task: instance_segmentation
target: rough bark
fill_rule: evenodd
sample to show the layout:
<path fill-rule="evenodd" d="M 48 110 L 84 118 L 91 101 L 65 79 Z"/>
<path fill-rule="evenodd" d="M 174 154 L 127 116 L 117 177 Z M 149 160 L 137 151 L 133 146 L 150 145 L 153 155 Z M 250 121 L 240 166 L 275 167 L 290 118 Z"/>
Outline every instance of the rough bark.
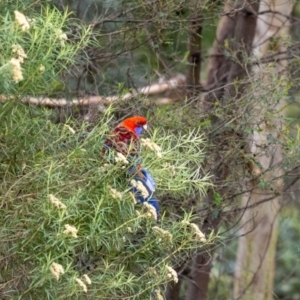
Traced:
<path fill-rule="evenodd" d="M 272 201 L 268 201 L 253 208 L 246 210 L 241 220 L 242 227 L 238 245 L 234 289 L 235 299 L 256 300 L 264 300 L 273 299 L 273 283 L 275 268 L 275 262 L 277 231 L 276 217 L 280 208 L 281 196 L 277 196 L 283 189 L 283 176 L 282 164 L 283 156 L 280 142 L 268 143 L 268 139 L 271 135 L 274 141 L 280 140 L 280 133 L 283 123 L 280 115 L 285 104 L 283 99 L 273 106 L 274 114 L 273 119 L 268 118 L 268 122 L 264 121 L 266 114 L 271 112 L 268 103 L 258 103 L 254 109 L 256 117 L 255 123 L 260 124 L 259 128 L 249 139 L 249 147 L 260 167 L 253 172 L 257 179 L 249 181 L 249 186 L 253 190 L 243 196 L 242 205 L 245 207 L 273 197 Z M 280 40 L 288 35 L 289 27 L 288 17 L 292 9 L 292 1 L 280 0 L 262 1 L 260 11 L 254 43 L 254 54 L 259 58 L 265 56 L 269 50 L 280 50 L 278 49 L 270 49 L 270 38 L 276 38 L 281 51 L 287 50 L 280 46 Z M 281 60 L 275 68 L 268 69 L 264 74 L 259 67 L 254 72 L 265 82 L 269 82 L 274 74 L 282 74 L 288 62 Z M 261 179 L 269 183 L 267 189 L 260 188 L 259 183 Z M 268 13 L 262 13 L 266 11 L 275 11 Z"/>
<path fill-rule="evenodd" d="M 208 89 L 215 88 L 214 93 L 210 93 L 204 97 L 204 103 L 206 109 L 211 108 L 214 101 L 227 101 L 224 97 L 232 95 L 233 88 L 232 84 L 234 80 L 244 78 L 247 72 L 246 68 L 248 63 L 243 61 L 243 53 L 250 54 L 254 36 L 256 23 L 256 18 L 259 6 L 258 2 L 240 0 L 235 7 L 232 7 L 231 2 L 226 2 L 226 10 L 229 12 L 220 20 L 217 31 L 216 39 L 214 43 L 213 56 L 209 64 L 207 85 Z M 224 158 L 220 153 L 211 154 L 215 162 L 211 167 L 211 172 L 214 176 L 215 190 L 210 190 L 206 199 L 207 203 L 210 207 L 210 211 L 204 212 L 207 214 L 202 231 L 208 234 L 213 230 L 216 231 L 221 221 L 221 214 L 217 217 L 213 216 L 212 209 L 214 205 L 213 196 L 214 192 L 216 191 L 225 198 L 228 190 L 228 186 L 226 186 L 226 179 L 230 171 L 227 162 L 228 158 Z M 211 248 L 207 249 L 210 255 L 197 254 L 192 262 L 191 271 L 189 275 L 190 281 L 189 280 L 186 296 L 186 300 L 206 300 L 207 298 L 210 271 L 212 266 L 211 255 L 212 257 L 213 245 Z M 235 54 L 238 61 L 233 61 L 224 55 L 225 44 L 230 43 L 230 48 Z M 211 142 L 216 144 L 215 149 L 218 149 L 224 140 L 224 136 L 217 137 L 214 135 Z M 212 124 L 218 126 L 218 120 L 212 117 Z"/>
<path fill-rule="evenodd" d="M 180 300 L 180 296 L 181 280 L 179 280 L 178 283 L 172 283 L 168 284 L 167 289 L 165 295 L 166 299 L 169 300 Z"/>
<path fill-rule="evenodd" d="M 187 74 L 186 79 L 187 95 L 189 98 L 199 95 L 200 85 L 201 57 L 201 42 L 202 36 L 201 38 L 202 28 L 202 10 L 200 1 L 193 1 L 192 9 L 191 7 L 190 12 L 188 31 L 188 40 L 187 47 L 189 52 L 188 59 Z"/>
<path fill-rule="evenodd" d="M 193 258 L 192 263 L 191 270 L 189 276 L 189 281 L 186 294 L 186 300 L 200 300 L 207 299 L 208 290 L 210 275 L 209 277 L 212 266 L 212 261 L 213 249 L 214 245 L 209 245 L 206 249 L 202 249 L 201 253 L 199 253 Z M 206 235 L 210 234 L 212 230 L 217 229 L 221 221 L 221 216 L 215 217 L 210 213 L 205 220 L 202 228 L 202 232 Z M 207 202 L 213 203 L 213 190 L 209 190 L 207 198 Z"/>
<path fill-rule="evenodd" d="M 228 56 L 225 55 L 225 43 L 233 38 L 236 21 L 234 16 L 230 15 L 230 13 L 234 8 L 231 0 L 227 0 L 225 4 L 224 10 L 226 14 L 220 20 L 216 31 L 216 35 L 212 49 L 211 53 L 212 57 L 209 62 L 207 70 L 206 89 L 209 90 L 214 90 L 204 96 L 203 101 L 203 105 L 206 109 L 210 108 L 213 103 L 217 100 L 221 98 L 224 92 L 224 87 L 227 82 L 227 73 L 231 62 Z"/>
<path fill-rule="evenodd" d="M 186 76 L 186 96 L 190 99 L 199 96 L 201 86 L 200 85 L 201 58 L 201 44 L 202 36 L 201 38 L 202 28 L 202 5 L 201 1 L 195 0 L 191 2 L 191 6 L 189 10 L 189 16 L 188 37 L 187 46 L 189 53 L 188 58 L 188 62 Z M 168 285 L 167 290 L 165 296 L 167 300 L 179 300 L 180 290 L 181 284 L 181 280 L 176 284 L 173 283 Z"/>
<path fill-rule="evenodd" d="M 224 96 L 236 96 L 234 85 L 232 84 L 235 79 L 240 79 L 244 77 L 248 63 L 245 59 L 245 54 L 250 55 L 255 32 L 257 15 L 259 5 L 259 1 L 254 1 L 240 0 L 234 7 L 231 1 L 227 1 L 225 5 L 225 13 L 219 22 L 213 47 L 211 60 L 209 61 L 206 88 L 213 91 L 206 94 L 202 101 L 202 105 L 206 110 L 212 107 L 214 102 L 219 100 Z M 229 52 L 233 57 L 225 54 Z M 242 88 L 239 88 L 239 92 L 241 92 Z"/>
<path fill-rule="evenodd" d="M 226 83 L 228 83 L 225 89 L 225 96 L 230 97 L 235 97 L 239 94 L 243 92 L 243 86 L 244 85 L 240 84 L 238 90 L 235 88 L 233 83 L 235 79 L 242 79 L 246 74 L 249 68 L 249 60 L 245 59 L 245 53 L 247 57 L 251 57 L 252 45 L 255 34 L 258 10 L 259 6 L 258 2 L 250 4 L 248 1 L 241 1 L 244 3 L 240 3 L 241 9 L 238 11 L 234 30 L 234 37 L 231 48 L 235 57 L 235 61 L 232 61 L 230 65 L 230 69 L 227 75 Z"/>

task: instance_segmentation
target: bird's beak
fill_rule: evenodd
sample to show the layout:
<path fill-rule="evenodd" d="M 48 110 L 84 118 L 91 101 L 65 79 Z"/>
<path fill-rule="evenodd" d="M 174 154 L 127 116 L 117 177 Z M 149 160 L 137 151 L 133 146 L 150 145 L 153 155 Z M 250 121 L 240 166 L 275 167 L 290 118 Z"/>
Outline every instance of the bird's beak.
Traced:
<path fill-rule="evenodd" d="M 143 129 L 146 130 L 147 130 L 147 124 L 145 124 L 144 126 L 143 124 Z"/>

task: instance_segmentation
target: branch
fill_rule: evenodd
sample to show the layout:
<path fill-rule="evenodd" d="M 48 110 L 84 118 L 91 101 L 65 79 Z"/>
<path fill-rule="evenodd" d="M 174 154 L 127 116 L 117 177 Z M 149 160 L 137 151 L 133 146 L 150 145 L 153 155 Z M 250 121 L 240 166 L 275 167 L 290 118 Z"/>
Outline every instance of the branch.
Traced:
<path fill-rule="evenodd" d="M 63 98 L 59 99 L 44 97 L 32 97 L 28 96 L 23 98 L 21 101 L 27 104 L 39 105 L 51 108 L 59 107 L 76 106 L 104 105 L 108 105 L 113 102 L 118 101 L 126 101 L 131 99 L 137 96 L 141 96 L 145 97 L 162 94 L 166 92 L 172 91 L 185 86 L 185 76 L 179 74 L 167 81 L 157 83 L 147 86 L 140 88 L 135 91 L 130 92 L 122 96 L 110 96 L 106 97 L 100 96 L 86 96 L 81 98 L 69 100 Z M 167 97 L 162 98 L 157 100 L 157 104 L 163 104 L 172 101 L 172 99 Z M 14 97 L 10 96 L 0 95 L 0 101 L 2 102 L 14 99 Z"/>
<path fill-rule="evenodd" d="M 169 80 L 165 80 L 148 86 L 143 87 L 122 96 L 117 95 L 105 97 L 101 96 L 87 96 L 80 98 L 69 100 L 63 98 L 59 99 L 46 97 L 31 97 L 29 96 L 25 97 L 21 100 L 23 103 L 43 106 L 51 108 L 60 107 L 65 107 L 98 105 L 102 105 L 106 106 L 115 101 L 127 101 L 137 96 L 141 96 L 145 97 L 157 95 L 170 92 L 175 92 L 179 89 L 184 89 L 186 86 L 186 79 L 184 75 L 178 74 Z M 291 59 L 295 57 L 300 48 L 300 42 L 286 49 L 288 50 L 275 52 L 259 60 L 252 60 L 253 65 L 257 64 L 273 62 L 273 61 L 277 62 L 281 60 Z M 180 99 L 182 93 L 178 93 L 177 97 L 166 96 L 156 99 L 155 103 L 159 105 L 173 102 L 176 99 Z M 225 84 L 220 80 L 223 84 L 220 85 L 216 84 L 212 85 L 208 88 L 200 88 L 200 92 L 207 92 L 209 93 L 216 92 L 225 88 L 227 84 Z M 2 102 L 14 99 L 13 96 L 0 95 L 0 102 Z M 206 57 L 215 57 L 220 59 L 224 57 L 224 53 L 215 53 Z"/>

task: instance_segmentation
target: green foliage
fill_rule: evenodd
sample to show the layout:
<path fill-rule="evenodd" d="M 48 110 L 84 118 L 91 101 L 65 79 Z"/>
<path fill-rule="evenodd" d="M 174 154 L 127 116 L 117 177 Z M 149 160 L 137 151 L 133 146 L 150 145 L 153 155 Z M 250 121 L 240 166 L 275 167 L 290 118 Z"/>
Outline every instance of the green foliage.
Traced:
<path fill-rule="evenodd" d="M 92 299 L 116 298 L 149 299 L 169 281 L 173 279 L 167 266 L 175 266 L 193 250 L 204 244 L 192 225 L 191 215 L 186 214 L 183 221 L 173 222 L 163 216 L 160 224 L 156 223 L 147 207 L 134 203 L 125 173 L 120 164 L 110 165 L 101 157 L 100 152 L 105 136 L 109 129 L 109 115 L 103 118 L 91 131 L 87 131 L 87 126 L 70 120 L 65 124 L 52 124 L 49 110 L 29 108 L 17 102 L 8 102 L 1 106 L 1 150 L 0 175 L 2 179 L 0 204 L 1 208 L 1 263 L 5 272 L 1 272 L 5 297 L 20 299 L 33 299 L 38 296 L 43 299 L 80 298 L 83 292 L 76 279 L 82 279 L 88 287 L 87 298 Z M 208 181 L 195 174 L 195 163 L 202 160 L 203 156 L 198 147 L 203 142 L 196 132 L 175 136 L 154 129 L 150 142 L 161 146 L 160 155 L 147 146 L 143 146 L 144 159 L 143 163 L 157 180 L 158 197 L 166 193 L 174 197 L 186 196 L 197 191 L 204 193 Z M 62 264 L 64 271 L 57 281 L 50 270 L 53 263 Z M 76 239 L 66 225 L 72 226 L 78 230 Z M 83 276 L 86 272 L 93 284 L 88 286 Z M 17 276 L 22 272 L 22 280 Z"/>
<path fill-rule="evenodd" d="M 183 216 L 175 221 L 165 215 L 169 208 L 162 205 L 162 218 L 158 224 L 152 206 L 135 203 L 129 184 L 130 179 L 126 175 L 126 167 L 119 163 L 115 165 L 109 164 L 101 155 L 102 145 L 110 126 L 111 114 L 110 109 L 92 129 L 86 124 L 69 119 L 63 124 L 52 123 L 55 113 L 43 108 L 34 108 L 19 102 L 25 96 L 44 95 L 60 89 L 64 84 L 57 76 L 74 63 L 74 57 L 87 46 L 89 30 L 83 30 L 75 37 L 70 34 L 78 31 L 70 27 L 71 21 L 67 13 L 61 14 L 57 9 L 35 5 L 28 6 L 7 1 L 8 8 L 2 10 L 0 25 L 1 32 L 0 92 L 10 99 L 1 103 L 0 124 L 0 174 L 1 178 L 0 209 L 0 237 L 1 297 L 12 299 L 81 299 L 85 291 L 88 299 L 157 299 L 168 282 L 178 280 L 177 274 L 170 266 L 176 267 L 197 249 L 213 241 L 213 236 L 205 237 L 194 222 L 201 223 L 188 212 L 183 212 Z M 199 202 L 209 184 L 208 177 L 203 174 L 201 167 L 203 159 L 203 140 L 198 130 L 187 129 L 174 132 L 153 128 L 152 134 L 143 141 L 143 163 L 157 180 L 157 198 L 167 195 L 175 199 L 183 198 L 197 195 Z"/>
<path fill-rule="evenodd" d="M 180 132 L 170 135 L 162 130 L 154 130 L 152 137 L 154 141 L 158 140 L 163 150 L 162 155 L 162 160 L 158 159 L 152 152 L 146 152 L 145 162 L 149 167 L 154 169 L 153 174 L 155 178 L 159 189 L 167 191 L 169 193 L 174 191 L 174 197 L 179 198 L 194 193 L 204 194 L 207 187 L 207 185 L 203 186 L 203 181 L 208 181 L 208 176 L 204 175 L 201 167 L 203 160 L 203 138 L 199 130 L 191 130 L 190 132 L 181 134 Z"/>
<path fill-rule="evenodd" d="M 298 278 L 299 278 L 300 274 L 296 261 L 299 261 L 299 243 L 297 242 L 300 238 L 299 209 L 298 201 L 288 207 L 284 207 L 281 213 L 279 220 L 280 227 L 279 228 L 279 234 L 277 246 L 276 264 L 277 270 L 275 277 L 274 291 L 278 297 L 282 299 L 287 297 L 288 294 L 291 299 L 296 299 L 300 297 L 300 286 Z"/>
<path fill-rule="evenodd" d="M 215 192 L 214 191 L 213 198 L 214 204 L 218 206 L 222 203 L 223 199 L 221 195 L 219 194 L 221 193 Z"/>
<path fill-rule="evenodd" d="M 21 95 L 26 94 L 33 95 L 50 92 L 62 84 L 58 82 L 57 75 L 67 68 L 73 61 L 73 59 L 79 48 L 86 44 L 89 31 L 84 28 L 76 38 L 76 42 L 72 41 L 72 36 L 65 25 L 68 14 L 59 12 L 57 9 L 46 7 L 40 7 L 38 12 L 33 9 L 27 9 L 25 14 L 17 11 L 17 4 L 4 14 L 2 13 L 0 17 L 0 28 L 1 32 L 0 41 L 0 89 L 2 94 L 10 95 L 15 94 Z"/>
<path fill-rule="evenodd" d="M 118 82 L 125 82 L 127 88 L 133 88 L 147 84 L 151 81 L 156 81 L 158 76 L 165 75 L 172 77 L 178 72 L 185 73 L 187 64 L 183 57 L 186 52 L 186 42 L 188 38 L 188 18 L 190 11 L 200 14 L 203 8 L 209 17 L 203 19 L 203 30 L 202 53 L 206 56 L 214 38 L 214 32 L 217 21 L 216 14 L 222 9 L 220 5 L 200 2 L 178 0 L 150 2 L 143 0 L 130 1 L 70 0 L 53 0 L 49 1 L 63 10 L 67 9 L 71 11 L 86 24 L 91 24 L 93 43 L 89 45 L 83 55 L 89 56 L 89 62 L 81 58 L 76 61 L 76 71 L 83 72 L 87 77 L 73 78 L 70 90 L 78 90 L 93 93 L 97 90 L 100 95 L 115 94 Z"/>

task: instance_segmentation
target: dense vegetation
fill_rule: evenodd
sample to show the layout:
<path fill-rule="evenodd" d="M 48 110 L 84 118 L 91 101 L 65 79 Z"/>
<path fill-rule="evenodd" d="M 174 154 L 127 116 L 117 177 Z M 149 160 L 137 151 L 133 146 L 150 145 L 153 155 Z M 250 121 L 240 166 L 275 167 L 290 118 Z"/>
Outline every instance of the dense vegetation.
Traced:
<path fill-rule="evenodd" d="M 190 290 L 196 287 L 205 291 L 197 300 L 208 299 L 233 299 L 232 286 L 236 284 L 237 254 L 242 236 L 250 236 L 256 227 L 246 229 L 260 212 L 278 210 L 278 234 L 276 263 L 275 284 L 271 292 L 281 299 L 299 299 L 299 271 L 294 265 L 299 256 L 298 241 L 300 236 L 298 195 L 299 185 L 299 82 L 298 3 L 292 14 L 275 12 L 276 19 L 287 18 L 271 35 L 263 38 L 269 42 L 267 57 L 254 58 L 241 33 L 250 31 L 239 16 L 250 16 L 242 10 L 260 1 L 185 1 L 181 0 L 159 1 L 138 0 L 130 1 L 91 1 L 87 0 L 13 1 L 5 0 L 0 3 L 0 173 L 1 181 L 0 204 L 0 299 L 174 299 L 196 300 Z M 151 207 L 135 202 L 126 177 L 126 165 L 109 163 L 100 155 L 106 133 L 121 120 L 130 115 L 143 115 L 148 118 L 150 130 L 143 136 L 143 164 L 155 178 L 162 214 L 161 220 L 157 221 Z M 261 203 L 243 205 L 242 197 L 254 192 L 268 197 Z M 250 152 L 253 135 L 262 136 L 257 155 Z M 240 298 L 246 300 L 257 270 L 265 268 L 258 266 Z M 273 149 L 281 149 L 282 160 L 274 165 Z M 293 30 L 284 35 L 276 35 L 290 21 Z M 270 154 L 269 167 L 265 167 L 260 159 L 262 154 Z M 198 280 L 193 272 L 198 268 L 207 280 Z M 255 212 L 246 221 L 242 219 L 254 206 Z M 238 29 L 225 22 L 237 19 Z M 281 196 L 279 210 L 274 199 Z M 254 52 L 265 42 L 259 40 Z M 268 14 L 260 11 L 258 20 Z M 221 41 L 219 45 L 214 40 L 216 34 Z M 276 106 L 284 99 L 284 108 Z M 269 256 L 259 252 L 260 258 Z"/>

